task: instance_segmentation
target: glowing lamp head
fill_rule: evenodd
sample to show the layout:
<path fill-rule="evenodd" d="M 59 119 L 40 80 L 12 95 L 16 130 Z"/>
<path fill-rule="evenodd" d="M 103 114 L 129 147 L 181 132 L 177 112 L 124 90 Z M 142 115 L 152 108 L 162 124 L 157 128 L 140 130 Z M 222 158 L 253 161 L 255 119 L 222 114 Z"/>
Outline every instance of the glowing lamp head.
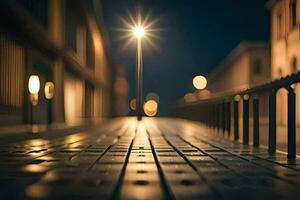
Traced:
<path fill-rule="evenodd" d="M 36 75 L 31 75 L 29 79 L 28 86 L 29 92 L 32 94 L 37 94 L 39 92 L 40 88 L 40 81 L 38 76 Z"/>
<path fill-rule="evenodd" d="M 134 37 L 141 38 L 145 35 L 145 29 L 143 27 L 139 26 L 137 28 L 136 26 L 133 30 L 133 34 L 136 36 Z"/>
<path fill-rule="evenodd" d="M 54 83 L 52 82 L 46 82 L 45 85 L 44 92 L 46 99 L 50 100 L 51 99 L 53 98 L 54 94 Z"/>

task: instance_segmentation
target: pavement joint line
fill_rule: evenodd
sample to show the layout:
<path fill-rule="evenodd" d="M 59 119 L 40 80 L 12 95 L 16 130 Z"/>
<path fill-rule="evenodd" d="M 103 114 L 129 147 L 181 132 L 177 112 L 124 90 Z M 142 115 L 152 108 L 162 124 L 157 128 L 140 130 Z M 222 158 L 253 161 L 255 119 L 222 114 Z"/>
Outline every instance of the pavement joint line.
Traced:
<path fill-rule="evenodd" d="M 216 199 L 224 199 L 223 195 L 213 186 L 212 185 L 207 179 L 207 178 L 202 175 L 202 174 L 192 162 L 183 154 L 168 140 L 165 135 L 161 129 L 162 136 L 169 145 L 184 159 L 187 163 L 198 175 L 201 179 L 207 183 L 209 187 L 213 192 L 213 195 L 214 193 Z"/>
<path fill-rule="evenodd" d="M 160 200 L 175 199 L 227 199 L 275 199 L 280 198 L 285 199 L 298 200 L 300 196 L 300 173 L 280 163 L 294 164 L 292 166 L 298 169 L 300 162 L 296 161 L 288 163 L 282 154 L 278 153 L 270 156 L 265 150 L 239 144 L 232 144 L 229 140 L 216 137 L 203 126 L 195 127 L 192 123 L 162 119 L 146 118 L 142 122 L 124 121 L 117 120 L 111 125 L 107 124 L 103 128 L 108 131 L 88 131 L 77 137 L 66 137 L 73 134 L 65 135 L 61 138 L 54 137 L 42 138 L 47 141 L 31 142 L 29 138 L 18 145 L 4 145 L 0 147 L 0 157 L 3 161 L 1 168 L 2 177 L 0 183 L 4 183 L 0 190 L 5 199 L 39 198 L 35 194 L 28 193 L 28 189 L 45 190 L 42 199 L 71 199 L 75 198 L 92 199 L 132 199 L 131 197 L 147 199 L 156 199 L 149 197 L 158 196 Z M 136 184 L 135 180 L 145 180 L 146 184 Z M 20 169 L 28 161 L 29 167 Z M 147 173 L 139 173 L 139 169 L 144 169 Z M 244 180 L 242 175 L 248 177 L 250 181 Z"/>
<path fill-rule="evenodd" d="M 107 137 L 108 134 L 118 130 L 119 127 L 118 125 L 118 128 L 114 128 L 114 129 L 108 131 L 108 133 L 105 133 L 99 137 L 97 137 L 98 139 L 92 144 L 91 144 L 85 148 L 71 156 L 69 160 L 72 160 L 72 158 L 78 155 L 86 150 L 90 148 L 94 145 L 98 143 L 103 140 L 103 139 Z M 122 127 L 121 129 L 120 132 L 124 132 L 124 129 L 123 131 L 122 128 L 125 129 L 123 128 L 126 126 L 120 126 Z M 94 138 L 89 139 L 91 140 Z M 109 129 L 108 127 L 107 129 Z"/>
<path fill-rule="evenodd" d="M 190 142 L 182 138 L 181 136 L 177 135 L 177 137 L 178 137 L 183 141 L 191 146 L 195 148 L 204 154 L 208 156 L 214 160 L 219 164 L 225 168 L 229 170 L 233 173 L 239 176 L 249 180 L 250 179 L 246 176 L 240 173 L 239 173 L 235 170 L 234 170 L 228 166 L 221 162 L 221 161 L 214 157 L 210 154 L 202 150 L 198 147 L 194 145 Z"/>
<path fill-rule="evenodd" d="M 115 200 L 120 199 L 120 193 L 122 185 L 124 181 L 126 171 L 129 160 L 130 155 L 132 150 L 133 145 L 136 134 L 137 128 L 135 130 L 135 134 L 133 138 L 131 140 L 130 146 L 129 146 L 127 154 L 122 168 L 120 173 L 119 178 L 114 189 L 113 193 L 111 197 L 111 200 Z"/>
<path fill-rule="evenodd" d="M 164 192 L 166 196 L 165 198 L 168 199 L 175 199 L 174 194 L 172 192 L 165 176 L 162 169 L 157 157 L 154 146 L 153 146 L 150 134 L 150 132 L 147 127 L 146 129 L 148 136 L 148 138 L 151 148 L 152 153 L 157 167 L 160 178 L 161 183 L 164 189 Z"/>
<path fill-rule="evenodd" d="M 56 146 L 51 146 L 50 149 L 54 147 L 60 147 L 60 148 L 53 150 L 49 150 L 49 152 L 45 152 L 44 154 L 31 158 L 33 159 L 27 160 L 21 165 L 25 165 L 29 164 L 34 161 L 42 157 L 50 155 L 56 152 L 58 152 L 64 149 L 67 149 L 68 147 L 69 146 L 85 140 L 90 140 L 93 138 L 83 138 L 83 139 L 75 141 L 70 143 L 64 144 L 63 143 L 55 145 Z M 62 142 L 63 138 L 55 138 L 53 142 L 58 142 L 56 141 Z M 77 133 L 68 134 L 67 136 L 74 135 L 79 133 L 81 132 L 77 132 Z M 85 150 L 83 149 L 79 152 L 76 153 L 78 154 Z M 69 160 L 71 160 L 74 155 L 70 157 Z M 55 167 L 52 169 L 60 167 L 58 166 L 56 167 Z M 19 144 L 21 143 L 16 143 Z M 63 164 L 62 165 L 63 167 Z"/>
<path fill-rule="evenodd" d="M 87 169 L 87 170 L 91 170 L 91 169 L 104 155 L 118 142 L 123 135 L 124 135 L 129 128 L 127 128 L 127 130 L 123 130 L 123 134 L 122 132 L 120 136 L 119 134 L 116 138 L 117 139 L 113 141 L 113 143 L 108 146 L 105 150 L 106 151 L 103 151 L 100 155 Z M 100 141 L 96 141 L 94 144 L 98 143 Z M 92 144 L 91 146 L 93 146 Z"/>
<path fill-rule="evenodd" d="M 294 187 L 298 188 L 300 185 L 299 183 L 292 181 L 283 177 L 281 177 L 275 174 L 266 167 L 257 163 L 255 163 L 247 159 L 243 158 L 243 157 L 225 149 L 217 146 L 204 140 L 199 138 L 195 136 L 193 136 L 197 139 L 212 146 L 216 148 L 218 148 L 226 152 L 236 156 L 243 159 L 244 160 L 246 160 L 248 162 L 258 166 L 266 170 L 266 174 L 267 173 L 274 178 L 276 178 L 277 179 L 288 183 Z M 266 161 L 268 161 L 267 159 Z"/>

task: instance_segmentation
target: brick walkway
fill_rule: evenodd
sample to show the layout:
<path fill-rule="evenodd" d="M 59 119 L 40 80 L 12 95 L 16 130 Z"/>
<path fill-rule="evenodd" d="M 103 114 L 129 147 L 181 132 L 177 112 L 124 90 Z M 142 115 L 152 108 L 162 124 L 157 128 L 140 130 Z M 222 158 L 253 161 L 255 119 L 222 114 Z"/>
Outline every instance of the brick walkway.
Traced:
<path fill-rule="evenodd" d="M 300 159 L 292 162 L 287 162 L 286 155 L 279 153 L 270 156 L 264 148 L 256 149 L 238 144 L 234 144 L 209 130 L 199 124 L 183 120 L 169 119 L 144 119 L 142 123 L 137 123 L 134 118 L 125 118 L 115 120 L 96 131 L 84 132 L 48 139 L 32 139 L 15 143 L 1 144 L 0 149 L 0 187 L 1 199 L 84 199 L 147 199 L 151 200 L 162 199 L 255 199 L 300 199 Z"/>

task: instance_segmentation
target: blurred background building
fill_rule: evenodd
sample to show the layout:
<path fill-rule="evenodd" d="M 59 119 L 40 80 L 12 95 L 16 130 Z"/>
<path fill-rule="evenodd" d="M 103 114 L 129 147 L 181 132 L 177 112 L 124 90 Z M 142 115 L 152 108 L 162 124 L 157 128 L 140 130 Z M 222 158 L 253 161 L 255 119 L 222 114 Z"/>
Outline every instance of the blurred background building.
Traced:
<path fill-rule="evenodd" d="M 220 65 L 216 67 L 214 71 L 207 77 L 208 82 L 207 89 L 212 93 L 220 93 L 235 92 L 249 88 L 266 82 L 270 80 L 270 50 L 268 42 L 256 41 L 243 41 L 237 45 L 221 63 Z"/>
<path fill-rule="evenodd" d="M 100 1 L 90 0 L 1 0 L 0 5 L 1 16 L 0 21 L 0 125 L 23 124 L 45 124 L 49 123 L 60 124 L 70 124 L 93 123 L 111 115 L 113 100 L 113 77 L 114 71 L 110 63 L 107 48 L 105 32 L 102 21 Z M 33 75 L 38 76 L 40 88 L 36 96 L 29 93 L 29 78 Z"/>
<path fill-rule="evenodd" d="M 278 79 L 299 71 L 300 47 L 300 5 L 299 0 L 270 0 L 267 2 L 267 6 L 270 11 L 271 19 L 271 38 L 270 36 L 271 44 L 271 75 L 272 79 Z M 287 123 L 287 91 L 284 89 L 280 89 L 277 94 L 277 123 L 284 125 L 288 124 Z M 300 90 L 298 85 L 295 85 L 296 96 L 297 100 L 297 110 L 296 115 L 297 123 L 300 124 Z"/>
<path fill-rule="evenodd" d="M 242 41 L 235 47 L 215 69 L 208 75 L 207 80 L 208 84 L 205 90 L 196 91 L 195 93 L 196 99 L 204 99 L 220 95 L 232 94 L 267 82 L 271 80 L 270 57 L 270 47 L 268 42 L 260 41 Z M 260 96 L 260 109 L 261 121 L 267 122 L 268 112 L 268 94 L 262 93 Z M 242 116 L 243 108 L 242 101 L 239 101 L 239 111 L 240 121 L 242 121 Z M 250 109 L 250 116 L 252 116 L 252 109 Z M 242 96 L 237 98 L 241 100 Z"/>

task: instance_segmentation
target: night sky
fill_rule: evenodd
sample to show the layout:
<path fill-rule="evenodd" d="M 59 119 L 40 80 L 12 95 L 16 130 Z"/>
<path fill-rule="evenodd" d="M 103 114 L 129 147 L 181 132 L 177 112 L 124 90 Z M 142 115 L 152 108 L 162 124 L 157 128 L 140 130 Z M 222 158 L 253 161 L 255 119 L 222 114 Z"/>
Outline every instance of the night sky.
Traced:
<path fill-rule="evenodd" d="M 143 52 L 144 68 L 144 96 L 149 92 L 156 92 L 160 95 L 159 115 L 167 115 L 170 108 L 174 103 L 186 93 L 193 91 L 192 80 L 194 76 L 199 74 L 206 75 L 213 70 L 222 59 L 242 40 L 269 40 L 269 13 L 265 6 L 265 0 L 142 0 L 102 0 L 104 13 L 104 21 L 110 37 L 110 52 L 112 56 L 114 65 L 126 71 L 130 86 L 129 100 L 135 97 L 135 45 L 133 44 L 124 50 L 124 45 L 127 41 L 119 40 L 123 33 L 115 30 L 126 26 L 121 22 L 120 17 L 128 18 L 128 11 L 134 15 L 138 4 L 143 9 L 143 13 L 151 12 L 151 19 L 159 19 L 155 27 L 163 29 L 156 34 L 161 38 L 153 40 L 158 48 L 145 47 Z"/>

